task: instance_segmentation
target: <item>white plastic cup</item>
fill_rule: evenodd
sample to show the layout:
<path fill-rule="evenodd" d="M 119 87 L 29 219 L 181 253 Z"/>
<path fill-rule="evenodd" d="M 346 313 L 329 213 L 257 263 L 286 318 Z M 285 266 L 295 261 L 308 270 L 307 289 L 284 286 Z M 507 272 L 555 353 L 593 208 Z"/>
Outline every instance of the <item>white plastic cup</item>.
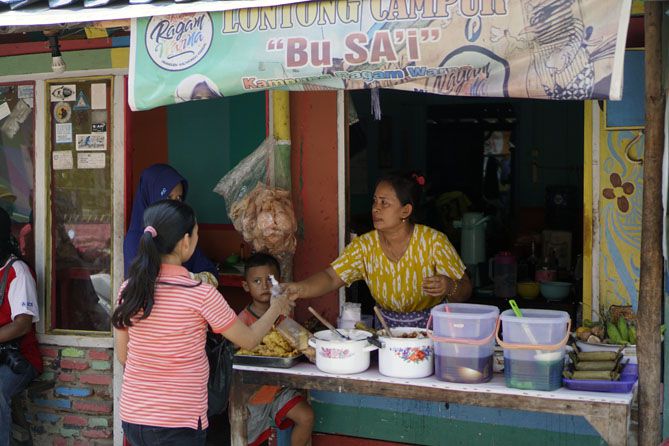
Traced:
<path fill-rule="evenodd" d="M 337 318 L 337 328 L 342 329 L 354 329 L 356 323 L 360 321 L 359 320 L 347 319 Z"/>

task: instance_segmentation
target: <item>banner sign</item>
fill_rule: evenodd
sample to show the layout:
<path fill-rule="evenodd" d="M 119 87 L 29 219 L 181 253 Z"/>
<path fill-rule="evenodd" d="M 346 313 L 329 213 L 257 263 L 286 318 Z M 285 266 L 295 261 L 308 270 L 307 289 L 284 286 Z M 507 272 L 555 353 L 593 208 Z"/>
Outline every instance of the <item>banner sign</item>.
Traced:
<path fill-rule="evenodd" d="M 621 99 L 624 47 L 632 0 L 333 0 L 250 8 L 211 13 L 205 12 L 134 19 L 132 23 L 129 100 L 132 110 L 143 110 L 163 105 L 193 100 L 234 95 L 267 89 L 310 90 L 385 88 L 460 96 L 532 98 L 563 100 Z"/>

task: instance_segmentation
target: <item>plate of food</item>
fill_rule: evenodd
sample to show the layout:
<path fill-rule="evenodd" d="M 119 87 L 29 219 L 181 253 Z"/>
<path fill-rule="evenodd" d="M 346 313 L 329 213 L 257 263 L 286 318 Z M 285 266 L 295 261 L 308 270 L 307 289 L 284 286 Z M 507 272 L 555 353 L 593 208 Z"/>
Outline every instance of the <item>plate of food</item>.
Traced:
<path fill-rule="evenodd" d="M 267 367 L 288 368 L 292 367 L 299 361 L 303 354 L 292 347 L 290 343 L 274 328 L 268 334 L 264 336 L 262 342 L 257 346 L 251 350 L 239 349 L 233 357 L 233 364 Z"/>

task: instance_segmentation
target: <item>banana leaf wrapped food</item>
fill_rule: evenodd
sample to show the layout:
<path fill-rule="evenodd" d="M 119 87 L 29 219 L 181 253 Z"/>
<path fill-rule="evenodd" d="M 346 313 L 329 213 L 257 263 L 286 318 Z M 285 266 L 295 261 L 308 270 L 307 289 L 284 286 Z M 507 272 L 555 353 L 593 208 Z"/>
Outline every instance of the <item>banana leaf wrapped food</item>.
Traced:
<path fill-rule="evenodd" d="M 577 354 L 579 361 L 615 361 L 619 357 L 620 353 L 611 351 L 597 351 L 587 352 L 579 351 Z"/>
<path fill-rule="evenodd" d="M 620 378 L 620 373 L 613 371 L 564 371 L 562 375 L 568 379 L 579 380 L 589 380 L 618 381 Z"/>
<path fill-rule="evenodd" d="M 578 361 L 574 366 L 577 371 L 612 371 L 616 369 L 618 365 L 619 361 Z"/>

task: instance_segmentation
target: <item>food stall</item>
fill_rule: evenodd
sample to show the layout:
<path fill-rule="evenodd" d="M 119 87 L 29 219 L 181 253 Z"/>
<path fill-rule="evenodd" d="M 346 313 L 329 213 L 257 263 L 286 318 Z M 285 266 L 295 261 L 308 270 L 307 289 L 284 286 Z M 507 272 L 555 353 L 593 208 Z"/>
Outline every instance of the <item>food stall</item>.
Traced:
<path fill-rule="evenodd" d="M 211 71 L 212 76 L 219 76 L 214 81 L 224 94 L 236 94 L 245 91 L 269 87 L 284 87 L 294 90 L 326 90 L 332 88 L 354 89 L 364 87 L 381 87 L 447 94 L 462 88 L 474 95 L 474 91 L 465 85 L 476 85 L 476 80 L 485 78 L 489 80 L 495 78 L 494 73 L 506 72 L 509 78 L 499 79 L 500 96 L 531 95 L 536 94 L 541 97 L 564 98 L 561 84 L 555 84 L 555 92 L 545 84 L 534 94 L 532 88 L 543 84 L 535 79 L 530 79 L 525 82 L 513 77 L 519 73 L 514 70 L 512 61 L 500 61 L 491 56 L 489 62 L 490 76 L 474 69 L 459 73 L 444 71 L 428 72 L 438 77 L 443 76 L 452 82 L 415 81 L 406 79 L 407 73 L 411 76 L 420 66 L 402 68 L 401 63 L 396 62 L 394 50 L 382 43 L 385 35 L 383 31 L 363 37 L 362 32 L 360 38 L 370 43 L 371 48 L 379 49 L 378 53 L 371 52 L 358 55 L 374 65 L 384 61 L 383 70 L 364 70 L 373 66 L 362 63 L 358 73 L 353 67 L 357 65 L 355 54 L 343 52 L 342 56 L 332 54 L 333 50 L 329 45 L 329 39 L 343 41 L 345 40 L 337 33 L 346 34 L 346 27 L 341 25 L 341 31 L 333 27 L 339 22 L 346 23 L 354 17 L 361 9 L 334 10 L 328 11 L 326 7 L 314 9 L 313 21 L 333 24 L 332 37 L 328 34 L 325 39 L 314 43 L 304 38 L 294 38 L 287 32 L 277 33 L 274 28 L 291 19 L 299 23 L 304 32 L 308 34 L 309 26 L 300 20 L 300 11 L 299 7 L 294 11 L 281 15 L 271 12 L 267 15 L 261 12 L 258 17 L 247 13 L 237 14 L 233 12 L 224 16 L 219 24 L 214 18 L 214 28 L 221 26 L 224 34 L 230 33 L 230 41 L 234 40 L 235 33 L 242 29 L 247 33 L 258 36 L 261 42 L 266 42 L 266 47 L 262 50 L 268 50 L 267 61 L 262 67 L 250 66 L 228 66 L 220 68 L 228 71 L 233 78 L 244 82 L 232 82 L 221 72 L 216 75 Z M 135 83 L 133 87 L 136 95 L 146 86 L 155 84 L 157 79 L 167 79 L 174 83 L 179 78 L 169 76 L 164 73 L 155 73 L 155 67 L 149 66 L 145 60 L 137 69 Z M 402 11 L 388 11 L 381 8 L 378 12 L 372 8 L 371 14 L 377 21 L 389 20 L 402 17 Z M 173 85 L 168 83 L 162 92 L 158 92 L 152 103 L 158 105 L 163 101 L 168 101 Z M 271 68 L 272 63 L 278 64 L 285 63 L 297 73 L 289 76 Z M 253 375 L 249 366 L 238 366 L 236 374 L 237 379 L 243 382 L 246 375 Z M 152 28 L 152 23 L 137 21 L 138 35 L 149 33 Z M 320 70 L 321 66 L 328 67 L 330 60 L 344 59 L 341 66 L 333 67 L 334 72 Z M 133 100 L 131 91 L 131 103 L 136 107 L 150 107 L 145 98 Z M 468 52 L 463 47 L 462 51 L 454 49 L 444 61 L 452 57 L 454 65 L 458 65 L 456 55 Z M 208 60 L 204 57 L 201 69 L 215 65 L 214 59 Z M 290 375 L 290 372 L 277 372 L 271 374 L 272 378 L 268 378 L 270 384 L 277 374 Z M 492 94 L 493 83 L 486 83 L 486 94 Z M 607 86 L 613 86 L 618 82 L 614 73 Z M 438 41 L 443 34 L 434 30 L 433 39 Z M 502 14 L 502 11 L 491 7 L 490 15 Z M 507 48 L 506 56 L 511 55 L 516 48 L 512 46 Z M 313 367 L 300 365 L 296 368 L 314 371 Z M 513 90 L 523 84 L 527 90 L 523 92 Z M 429 42 L 429 30 L 425 30 L 424 42 Z M 510 67 L 502 69 L 495 64 L 499 63 L 504 65 L 508 62 Z M 139 50 L 144 52 L 143 44 L 139 39 L 137 43 Z M 505 39 L 499 40 L 493 36 L 491 44 L 500 43 Z M 236 435 L 241 435 L 241 424 L 237 424 Z M 295 377 L 297 387 L 301 387 L 304 383 Z M 433 56 L 430 51 L 424 49 L 426 58 Z M 542 56 L 541 50 L 536 55 L 538 64 Z M 215 44 L 211 46 L 214 52 L 221 50 Z M 335 382 L 348 384 L 351 378 Z M 369 19 L 362 8 L 363 21 Z M 508 28 L 505 35 L 513 35 L 513 31 Z M 340 137 L 345 135 L 346 130 L 342 130 Z M 631 397 L 625 401 L 631 405 Z M 463 85 L 457 84 L 458 80 L 462 80 Z M 249 383 L 253 382 L 254 378 L 249 378 Z M 468 30 L 465 26 L 465 37 Z M 407 12 L 410 16 L 415 12 Z M 479 38 L 472 35 L 473 40 Z M 295 371 L 296 376 L 302 374 Z M 488 31 L 482 31 L 484 36 Z M 399 34 L 393 37 L 401 38 Z M 611 45 L 615 46 L 612 38 Z M 495 30 L 490 34 L 494 36 Z M 439 51 L 444 51 L 442 46 Z M 549 291 L 544 291 L 544 296 Z M 410 61 L 412 56 L 408 54 Z M 340 305 L 344 303 L 340 299 Z M 261 372 L 267 372 L 266 368 Z M 510 293 L 515 293 L 515 289 Z M 239 441 L 243 441 L 240 436 Z"/>

